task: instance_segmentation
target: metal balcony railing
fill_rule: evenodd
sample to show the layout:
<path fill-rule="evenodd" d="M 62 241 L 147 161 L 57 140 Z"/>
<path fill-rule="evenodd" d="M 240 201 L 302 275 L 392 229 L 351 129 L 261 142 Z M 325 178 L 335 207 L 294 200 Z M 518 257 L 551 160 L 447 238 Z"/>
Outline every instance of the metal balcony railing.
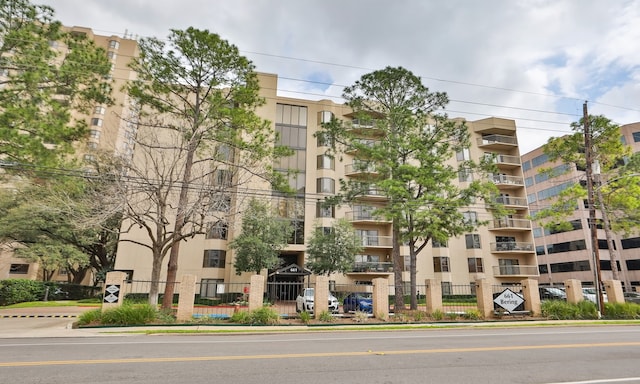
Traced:
<path fill-rule="evenodd" d="M 490 229 L 506 229 L 510 228 L 531 229 L 531 221 L 527 219 L 521 218 L 502 218 L 493 220 L 490 224 Z"/>
<path fill-rule="evenodd" d="M 523 186 L 524 184 L 523 179 L 522 177 L 506 175 L 503 175 L 499 174 L 501 175 L 492 175 L 489 177 L 492 182 L 499 185 L 514 185 Z"/>
<path fill-rule="evenodd" d="M 493 272 L 494 276 L 498 277 L 515 276 L 539 276 L 538 267 L 534 265 L 504 265 L 502 266 L 493 266 Z"/>
<path fill-rule="evenodd" d="M 534 252 L 534 243 L 524 242 L 507 241 L 505 242 L 498 242 L 490 243 L 490 248 L 491 252 Z"/>
<path fill-rule="evenodd" d="M 352 272 L 383 272 L 388 273 L 393 271 L 393 263 L 387 262 L 355 262 L 353 266 Z"/>
<path fill-rule="evenodd" d="M 365 247 L 392 247 L 392 236 L 360 236 L 360 244 Z"/>
<path fill-rule="evenodd" d="M 496 197 L 494 201 L 500 204 L 502 204 L 508 206 L 524 206 L 524 207 L 528 206 L 528 203 L 526 198 L 515 197 L 505 196 L 498 196 L 500 197 Z"/>
<path fill-rule="evenodd" d="M 517 145 L 517 140 L 515 136 L 511 136 L 501 135 L 496 134 L 494 135 L 488 135 L 478 139 L 478 145 L 481 146 L 496 144 Z"/>
<path fill-rule="evenodd" d="M 503 164 L 520 165 L 521 163 L 520 158 L 517 156 L 503 155 L 497 155 L 493 160 L 494 163 L 499 164 Z"/>

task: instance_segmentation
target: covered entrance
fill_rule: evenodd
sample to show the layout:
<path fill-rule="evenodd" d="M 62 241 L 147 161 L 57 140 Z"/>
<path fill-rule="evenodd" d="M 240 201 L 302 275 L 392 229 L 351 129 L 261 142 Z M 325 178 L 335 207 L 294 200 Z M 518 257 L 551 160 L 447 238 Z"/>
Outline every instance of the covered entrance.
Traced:
<path fill-rule="evenodd" d="M 295 263 L 291 263 L 268 274 L 267 289 L 267 294 L 269 299 L 274 302 L 277 301 L 293 301 L 304 287 L 305 281 L 305 277 L 313 273 L 309 270 L 301 267 Z"/>

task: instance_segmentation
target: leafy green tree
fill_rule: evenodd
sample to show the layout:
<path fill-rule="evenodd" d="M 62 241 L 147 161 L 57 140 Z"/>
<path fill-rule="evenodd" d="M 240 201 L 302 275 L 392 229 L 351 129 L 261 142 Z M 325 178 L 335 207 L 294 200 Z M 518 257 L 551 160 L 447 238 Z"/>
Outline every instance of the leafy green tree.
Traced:
<path fill-rule="evenodd" d="M 104 194 L 106 183 L 102 180 L 81 177 L 81 172 L 74 176 L 58 176 L 38 183 L 30 183 L 0 192 L 0 242 L 14 245 L 18 255 L 39 263 L 42 269 L 51 273 L 56 269 L 63 268 L 69 272 L 70 282 L 81 284 L 90 268 L 98 273 L 111 270 L 114 262 L 120 223 L 119 214 L 101 222 L 95 220 L 102 207 L 102 201 L 96 197 Z"/>
<path fill-rule="evenodd" d="M 307 267 L 315 273 L 321 275 L 326 274 L 327 276 L 335 272 L 345 273 L 351 270 L 354 264 L 355 256 L 362 251 L 362 240 L 356 235 L 353 227 L 349 221 L 345 219 L 340 219 L 331 227 L 326 229 L 316 224 L 310 238 L 307 242 L 307 252 L 309 259 Z"/>
<path fill-rule="evenodd" d="M 269 205 L 252 198 L 249 202 L 247 209 L 243 214 L 241 233 L 230 242 L 230 248 L 236 251 L 234 265 L 237 274 L 244 272 L 254 272 L 258 275 L 264 269 L 270 269 L 278 266 L 280 251 L 286 246 L 292 230 L 291 223 L 272 214 Z"/>
<path fill-rule="evenodd" d="M 83 36 L 65 31 L 60 22 L 53 20 L 54 12 L 50 7 L 31 4 L 28 0 L 0 0 L 0 105 L 0 156 L 5 164 L 15 165 L 10 170 L 26 171 L 26 166 L 51 166 L 73 152 L 73 144 L 87 135 L 86 118 L 76 114 L 84 112 L 98 104 L 110 103 L 110 87 L 107 79 L 111 66 L 105 51 Z"/>
<path fill-rule="evenodd" d="M 445 93 L 430 92 L 417 76 L 405 69 L 388 67 L 365 75 L 352 86 L 345 88 L 343 96 L 348 106 L 352 108 L 359 123 L 367 122 L 382 134 L 364 141 L 360 134 L 354 134 L 348 123 L 335 119 L 324 127 L 320 134 L 334 142 L 333 153 L 341 157 L 347 152 L 356 153 L 356 165 L 364 169 L 375 168 L 375 176 L 365 180 L 341 180 L 344 201 L 353 202 L 374 185 L 378 194 L 387 197 L 387 204 L 376 208 L 374 215 L 392 222 L 392 257 L 394 265 L 395 294 L 395 308 L 404 308 L 402 274 L 404 261 L 400 254 L 400 245 L 405 242 L 409 243 L 410 258 L 411 308 L 417 308 L 416 293 L 417 257 L 431 239 L 442 241 L 470 230 L 483 222 L 466 220 L 462 210 L 470 206 L 475 197 L 485 197 L 488 203 L 492 193 L 496 193 L 495 186 L 489 182 L 473 181 L 465 189 L 456 185 L 459 172 L 481 172 L 480 165 L 470 161 L 461 162 L 456 168 L 449 161 L 456 153 L 469 147 L 469 134 L 464 123 L 447 119 L 446 115 L 436 113 L 449 102 Z"/>
<path fill-rule="evenodd" d="M 627 216 L 624 211 L 634 212 L 633 207 L 638 205 L 640 200 L 637 196 L 629 193 L 634 189 L 633 183 L 638 181 L 637 175 L 633 176 L 633 163 L 628 167 L 623 167 L 624 162 L 630 155 L 630 148 L 621 142 L 620 127 L 601 114 L 597 116 L 589 115 L 589 122 L 592 135 L 592 146 L 593 162 L 599 166 L 599 175 L 594 176 L 595 203 L 601 212 L 611 260 L 612 275 L 615 280 L 620 279 L 617 264 L 620 258 L 613 242 L 613 231 L 629 229 L 638 226 L 633 215 Z M 544 153 L 548 155 L 550 161 L 560 161 L 564 164 L 575 165 L 579 169 L 585 169 L 586 165 L 585 151 L 584 118 L 571 124 L 574 134 L 549 139 L 544 148 Z M 578 201 L 587 198 L 587 188 L 578 180 L 573 180 L 574 184 L 569 185 L 548 207 L 537 212 L 534 219 L 539 220 L 546 228 L 568 229 L 567 218 L 573 215 Z M 612 185 L 600 183 L 612 179 Z M 551 169 L 544 169 L 540 172 L 551 173 Z M 611 221 L 610 217 L 616 217 L 615 223 Z M 604 196 L 608 195 L 610 206 Z"/>
<path fill-rule="evenodd" d="M 254 110 L 264 103 L 253 64 L 239 53 L 238 48 L 207 30 L 189 28 L 185 30 L 171 30 L 168 39 L 144 38 L 140 41 L 140 57 L 133 59 L 131 67 L 139 77 L 127 85 L 128 94 L 139 103 L 141 112 L 137 122 L 139 127 L 134 160 L 131 165 L 125 191 L 127 198 L 125 217 L 131 225 L 140 227 L 148 234 L 149 242 L 135 242 L 151 250 L 153 258 L 150 304 L 156 300 L 162 262 L 169 253 L 163 308 L 170 308 L 176 277 L 180 243 L 198 234 L 204 234 L 211 223 L 220 220 L 230 220 L 235 216 L 231 206 L 231 193 L 254 177 L 278 183 L 284 178 L 272 170 L 274 158 L 286 152 L 274 144 L 275 134 L 269 122 L 261 119 Z"/>

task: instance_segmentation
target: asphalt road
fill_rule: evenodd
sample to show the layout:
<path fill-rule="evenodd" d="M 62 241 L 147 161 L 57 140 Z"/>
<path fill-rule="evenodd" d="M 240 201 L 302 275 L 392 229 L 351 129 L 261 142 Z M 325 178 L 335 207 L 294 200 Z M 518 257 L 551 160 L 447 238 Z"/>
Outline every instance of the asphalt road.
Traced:
<path fill-rule="evenodd" d="M 577 382 L 590 383 L 640 383 L 640 326 L 584 326 L 580 327 L 484 328 L 404 330 L 382 331 L 355 331 L 216 335 L 195 335 L 129 336 L 66 338 L 0 338 L 0 383 L 154 383 L 236 383 L 249 384 L 282 383 L 447 383 L 556 383 Z"/>

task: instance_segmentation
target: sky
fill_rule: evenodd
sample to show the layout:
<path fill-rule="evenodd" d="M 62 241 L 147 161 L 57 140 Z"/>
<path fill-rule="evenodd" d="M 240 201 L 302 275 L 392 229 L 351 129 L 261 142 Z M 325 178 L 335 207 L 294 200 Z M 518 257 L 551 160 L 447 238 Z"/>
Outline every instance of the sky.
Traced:
<path fill-rule="evenodd" d="M 571 133 L 570 124 L 580 119 L 586 101 L 590 115 L 604 115 L 619 125 L 640 122 L 640 0 L 392 0 L 276 0 L 31 0 L 36 4 L 45 4 L 54 8 L 56 18 L 66 25 L 92 28 L 96 34 L 134 38 L 155 37 L 165 40 L 172 29 L 200 28 L 216 33 L 233 44 L 254 63 L 257 71 L 278 74 L 278 95 L 312 100 L 327 99 L 340 103 L 343 88 L 352 84 L 364 74 L 390 66 L 401 66 L 417 74 L 431 91 L 446 92 L 450 100 L 444 111 L 449 116 L 477 120 L 492 116 L 515 120 L 520 151 L 524 154 L 544 144 L 551 137 Z"/>

